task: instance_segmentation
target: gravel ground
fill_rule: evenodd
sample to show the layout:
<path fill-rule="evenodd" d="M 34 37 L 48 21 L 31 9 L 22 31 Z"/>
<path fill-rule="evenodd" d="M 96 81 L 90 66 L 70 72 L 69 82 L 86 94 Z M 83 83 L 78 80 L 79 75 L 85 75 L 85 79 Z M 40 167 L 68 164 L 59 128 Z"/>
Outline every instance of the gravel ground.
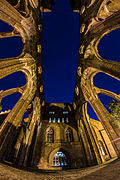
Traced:
<path fill-rule="evenodd" d="M 31 169 L 26 169 L 24 170 L 18 169 L 9 165 L 4 164 L 0 163 L 0 180 L 120 180 L 120 159 L 117 159 L 117 160 L 110 162 L 110 161 L 106 164 L 104 164 L 87 168 L 83 169 L 71 170 L 55 171 L 57 172 L 47 171 L 35 171 Z"/>

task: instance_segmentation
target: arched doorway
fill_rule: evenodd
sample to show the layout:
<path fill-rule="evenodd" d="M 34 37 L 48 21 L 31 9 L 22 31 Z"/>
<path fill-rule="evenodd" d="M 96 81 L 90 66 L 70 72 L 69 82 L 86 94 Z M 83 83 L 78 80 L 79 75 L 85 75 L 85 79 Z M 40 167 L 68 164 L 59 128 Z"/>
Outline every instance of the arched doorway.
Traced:
<path fill-rule="evenodd" d="M 57 167 L 55 166 L 60 167 L 68 166 L 68 164 L 66 156 L 63 152 L 60 151 L 56 153 L 53 157 L 53 166 Z"/>

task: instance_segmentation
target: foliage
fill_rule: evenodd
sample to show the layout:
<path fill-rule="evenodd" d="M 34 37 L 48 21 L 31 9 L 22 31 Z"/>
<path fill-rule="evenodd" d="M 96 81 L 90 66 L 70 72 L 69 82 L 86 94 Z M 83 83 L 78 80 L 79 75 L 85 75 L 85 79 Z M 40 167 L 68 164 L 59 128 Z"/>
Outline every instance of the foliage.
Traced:
<path fill-rule="evenodd" d="M 0 112 L 2 110 L 2 106 L 0 102 Z"/>
<path fill-rule="evenodd" d="M 110 113 L 114 118 L 118 126 L 120 127 L 120 102 L 117 102 L 114 100 L 107 105 L 107 106 L 110 110 Z"/>

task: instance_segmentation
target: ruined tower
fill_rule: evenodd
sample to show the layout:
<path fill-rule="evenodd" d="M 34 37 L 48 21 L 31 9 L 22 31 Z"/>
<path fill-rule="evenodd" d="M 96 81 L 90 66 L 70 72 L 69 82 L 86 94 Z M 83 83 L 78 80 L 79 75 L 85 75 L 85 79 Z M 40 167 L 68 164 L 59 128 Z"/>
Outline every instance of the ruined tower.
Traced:
<path fill-rule="evenodd" d="M 120 63 L 115 61 L 106 60 L 101 57 L 98 52 L 97 47 L 100 40 L 104 35 L 120 27 L 120 4 L 119 0 L 70 0 L 71 8 L 80 15 L 80 31 L 78 63 L 75 90 L 73 103 L 54 103 L 49 104 L 44 101 L 44 90 L 42 76 L 42 20 L 42 14 L 46 12 L 51 12 L 54 4 L 54 0 L 0 0 L 0 19 L 10 25 L 15 29 L 11 32 L 3 32 L 0 34 L 0 38 L 6 37 L 21 36 L 24 44 L 23 50 L 20 56 L 14 58 L 0 59 L 0 78 L 2 78 L 17 71 L 21 71 L 25 74 L 27 81 L 26 85 L 19 88 L 15 88 L 0 92 L 0 100 L 6 96 L 18 92 L 22 93 L 21 97 L 12 110 L 0 114 L 1 123 L 0 130 L 0 160 L 5 161 L 6 160 L 23 167 L 31 166 L 43 169 L 51 169 L 76 168 L 99 164 L 111 158 L 120 156 L 120 130 L 114 119 L 102 104 L 98 96 L 99 93 L 106 94 L 112 97 L 118 101 L 120 101 L 120 96 L 114 93 L 94 86 L 93 78 L 98 72 L 103 72 L 119 80 L 120 78 Z M 99 127 L 99 131 L 96 130 L 93 122 L 89 117 L 87 111 L 87 103 L 90 103 L 100 121 L 97 125 Z M 28 112 L 29 116 L 27 119 L 23 119 L 24 112 Z"/>

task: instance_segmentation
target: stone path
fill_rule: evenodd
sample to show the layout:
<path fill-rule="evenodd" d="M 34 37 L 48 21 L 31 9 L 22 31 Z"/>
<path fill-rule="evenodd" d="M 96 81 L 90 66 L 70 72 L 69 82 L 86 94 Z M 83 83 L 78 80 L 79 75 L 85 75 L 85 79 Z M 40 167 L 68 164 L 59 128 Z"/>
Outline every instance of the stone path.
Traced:
<path fill-rule="evenodd" d="M 38 171 L 34 171 L 31 169 L 24 170 L 18 169 L 14 167 L 9 166 L 5 164 L 0 163 L 0 180 L 120 180 L 120 159 L 118 159 L 114 161 L 110 163 L 110 162 L 106 164 L 95 166 L 84 169 L 71 170 L 51 172 L 49 171 L 41 171 L 43 172 Z"/>

